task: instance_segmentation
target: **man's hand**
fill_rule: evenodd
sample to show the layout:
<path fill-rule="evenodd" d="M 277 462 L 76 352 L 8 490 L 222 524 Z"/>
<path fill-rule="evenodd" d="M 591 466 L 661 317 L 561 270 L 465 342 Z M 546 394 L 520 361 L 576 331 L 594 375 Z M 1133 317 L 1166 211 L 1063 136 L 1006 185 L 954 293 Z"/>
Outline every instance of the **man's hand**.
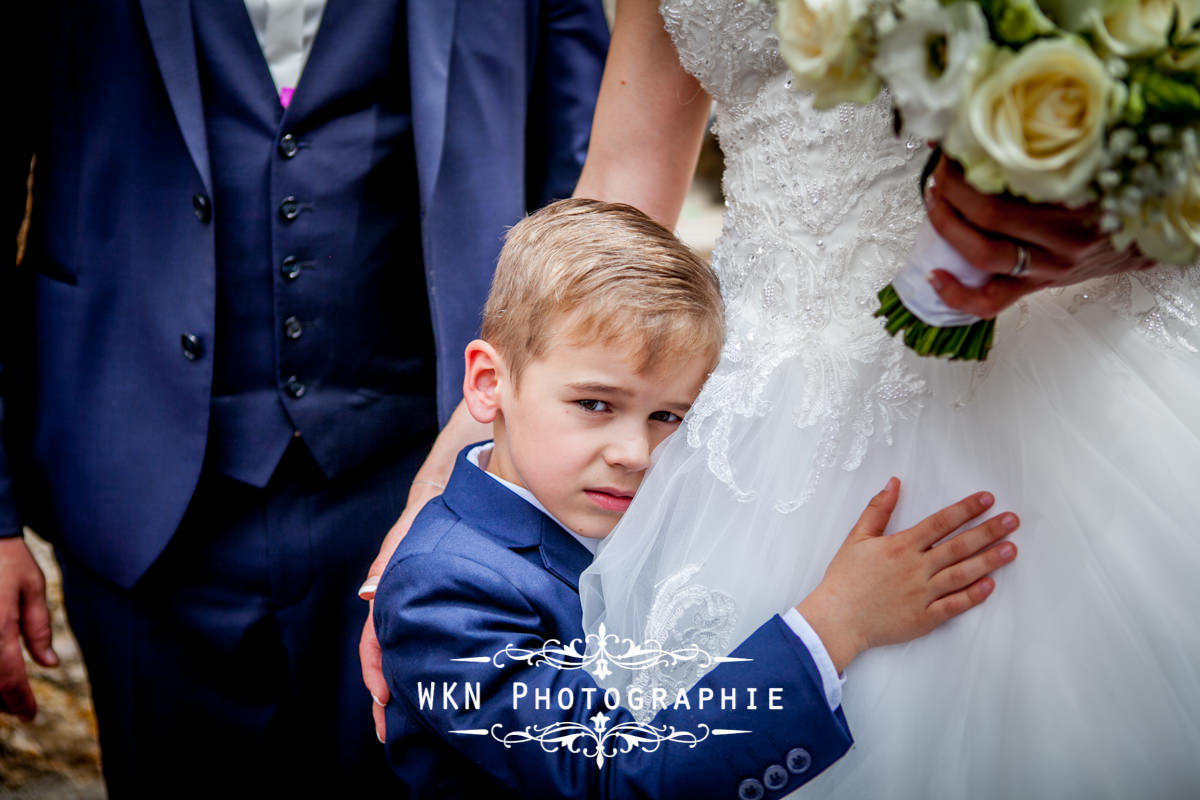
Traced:
<path fill-rule="evenodd" d="M 990 573 L 1015 559 L 1016 547 L 1010 542 L 995 544 L 1017 528 L 1019 521 L 1015 514 L 1006 512 L 939 544 L 942 539 L 989 508 L 995 500 L 986 492 L 978 493 L 940 511 L 910 529 L 887 536 L 882 535 L 899 498 L 899 481 L 892 477 L 883 491 L 874 497 L 831 562 L 820 584 L 797 608 L 820 637 L 839 673 L 862 651 L 872 647 L 903 642 L 922 636 L 946 621 L 982 603 L 995 588 Z"/>
<path fill-rule="evenodd" d="M 926 213 L 940 235 L 974 266 L 995 276 L 977 288 L 966 287 L 948 272 L 936 270 L 929 280 L 946 305 L 985 319 L 991 319 L 1023 296 L 1045 288 L 1070 285 L 1098 277 L 1153 267 L 1157 264 L 1132 247 L 1122 251 L 1115 250 L 1109 235 L 1098 231 L 1099 212 L 1094 205 L 1073 210 L 1059 205 L 1029 203 L 1006 195 L 982 194 L 967 183 L 959 166 L 948 157 L 942 157 L 925 188 Z M 1029 254 L 1028 270 L 1021 278 L 1009 275 L 1018 260 L 1018 245 L 1026 248 Z"/>
<path fill-rule="evenodd" d="M 396 548 L 407 533 L 418 513 L 428 501 L 440 493 L 440 489 L 426 483 L 416 483 L 411 489 L 406 507 L 383 541 L 379 554 L 368 570 L 368 577 L 360 591 L 360 596 L 369 601 L 369 610 L 360 641 L 359 653 L 364 683 L 374 700 L 373 713 L 377 737 L 382 743 L 385 738 L 385 708 L 390 699 L 390 693 L 382 669 L 382 654 L 373 623 L 373 600 L 378 582 Z"/>
<path fill-rule="evenodd" d="M 45 596 L 45 581 L 43 575 L 22 537 L 0 539 L 0 712 L 10 713 L 28 722 L 36 716 L 37 706 L 27 677 L 21 649 L 21 637 L 36 663 L 49 667 L 58 665 L 58 657 L 51 647 L 51 623 Z"/>
<path fill-rule="evenodd" d="M 359 653 L 364 682 L 374 701 L 373 712 L 377 738 L 382 742 L 386 739 L 385 711 L 390 695 L 382 670 L 382 654 L 373 623 L 373 602 L 376 587 L 393 553 L 410 528 L 417 515 L 428 501 L 439 495 L 448 480 L 459 452 L 469 444 L 492 438 L 492 426 L 474 421 L 464 402 L 460 402 L 435 441 L 428 456 L 417 473 L 402 514 L 383 540 L 379 554 L 369 567 L 366 580 L 359 591 L 360 597 L 369 601 L 369 610 L 360 641 Z"/>

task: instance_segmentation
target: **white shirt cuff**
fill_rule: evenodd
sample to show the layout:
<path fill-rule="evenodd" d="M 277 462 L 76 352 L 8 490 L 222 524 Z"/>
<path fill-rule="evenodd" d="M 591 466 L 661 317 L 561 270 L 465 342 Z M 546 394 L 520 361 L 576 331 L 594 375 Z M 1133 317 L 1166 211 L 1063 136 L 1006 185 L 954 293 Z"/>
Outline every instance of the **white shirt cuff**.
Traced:
<path fill-rule="evenodd" d="M 781 615 L 784 621 L 798 637 L 809 652 L 820 673 L 825 694 L 830 710 L 836 710 L 841 704 L 845 677 L 839 676 L 821 639 L 795 607 L 791 607 L 788 611 Z"/>

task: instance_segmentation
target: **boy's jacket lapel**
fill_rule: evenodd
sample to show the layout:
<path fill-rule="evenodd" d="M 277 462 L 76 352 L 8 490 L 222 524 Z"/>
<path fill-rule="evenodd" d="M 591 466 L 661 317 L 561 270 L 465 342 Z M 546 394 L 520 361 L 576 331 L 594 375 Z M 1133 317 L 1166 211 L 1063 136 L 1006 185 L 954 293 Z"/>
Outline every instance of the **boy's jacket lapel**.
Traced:
<path fill-rule="evenodd" d="M 592 562 L 592 555 L 554 520 L 469 462 L 465 454 L 479 445 L 474 443 L 458 455 L 458 463 L 442 496 L 443 501 L 450 510 L 474 526 L 484 530 L 497 541 L 513 550 L 538 547 L 544 567 L 577 591 L 579 575 Z"/>

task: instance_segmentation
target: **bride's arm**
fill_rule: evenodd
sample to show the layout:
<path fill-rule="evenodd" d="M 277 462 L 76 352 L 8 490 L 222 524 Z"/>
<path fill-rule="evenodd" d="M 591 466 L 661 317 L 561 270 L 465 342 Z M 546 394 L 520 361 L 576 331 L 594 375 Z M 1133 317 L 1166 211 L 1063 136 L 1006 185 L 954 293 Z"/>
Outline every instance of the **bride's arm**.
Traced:
<path fill-rule="evenodd" d="M 674 227 L 695 167 L 706 122 L 712 102 L 695 78 L 684 70 L 658 11 L 658 0 L 619 0 L 617 7 L 612 39 L 596 109 L 588 155 L 575 195 L 634 205 L 668 228 Z"/>

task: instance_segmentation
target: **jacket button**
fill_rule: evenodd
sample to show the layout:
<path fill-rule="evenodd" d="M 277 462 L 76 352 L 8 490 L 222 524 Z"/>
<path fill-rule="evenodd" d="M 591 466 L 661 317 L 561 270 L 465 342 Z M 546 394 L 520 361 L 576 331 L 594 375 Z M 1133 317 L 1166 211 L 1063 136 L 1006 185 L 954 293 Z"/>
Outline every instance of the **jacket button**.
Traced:
<path fill-rule="evenodd" d="M 192 200 L 193 208 L 195 216 L 200 222 L 205 223 L 210 222 L 212 216 L 211 201 L 205 194 L 199 193 L 193 195 Z"/>
<path fill-rule="evenodd" d="M 203 353 L 203 344 L 199 337 L 190 333 L 183 333 L 180 338 L 182 350 L 185 357 L 190 361 L 194 361 L 200 358 Z"/>
<path fill-rule="evenodd" d="M 805 772 L 810 768 L 812 761 L 810 753 L 805 749 L 801 747 L 797 747 L 789 750 L 785 757 L 785 763 L 789 771 L 794 774 L 801 774 Z"/>
<path fill-rule="evenodd" d="M 288 339 L 295 340 L 301 338 L 303 331 L 303 327 L 299 319 L 294 316 L 289 316 L 284 323 L 284 332 Z"/>
<path fill-rule="evenodd" d="M 296 156 L 299 150 L 299 144 L 293 135 L 289 133 L 281 137 L 278 144 L 278 151 L 283 158 L 290 159 Z"/>
<path fill-rule="evenodd" d="M 742 781 L 738 786 L 738 796 L 739 800 L 761 800 L 765 795 L 763 784 L 754 778 L 749 778 Z"/>
<path fill-rule="evenodd" d="M 279 210 L 280 217 L 284 220 L 289 222 L 294 220 L 300 215 L 300 204 L 298 200 L 295 196 L 288 196 L 280 203 Z"/>
<path fill-rule="evenodd" d="M 286 394 L 293 399 L 299 399 L 306 393 L 306 387 L 297 376 L 293 375 L 286 380 L 284 387 Z"/>
<path fill-rule="evenodd" d="M 295 280 L 301 274 L 301 267 L 298 259 L 294 256 L 287 256 L 282 261 L 280 270 L 283 277 L 289 280 Z"/>
<path fill-rule="evenodd" d="M 762 781 L 766 788 L 774 791 L 781 789 L 787 784 L 789 777 L 788 772 L 780 765 L 776 764 L 770 766 L 765 770 Z"/>

